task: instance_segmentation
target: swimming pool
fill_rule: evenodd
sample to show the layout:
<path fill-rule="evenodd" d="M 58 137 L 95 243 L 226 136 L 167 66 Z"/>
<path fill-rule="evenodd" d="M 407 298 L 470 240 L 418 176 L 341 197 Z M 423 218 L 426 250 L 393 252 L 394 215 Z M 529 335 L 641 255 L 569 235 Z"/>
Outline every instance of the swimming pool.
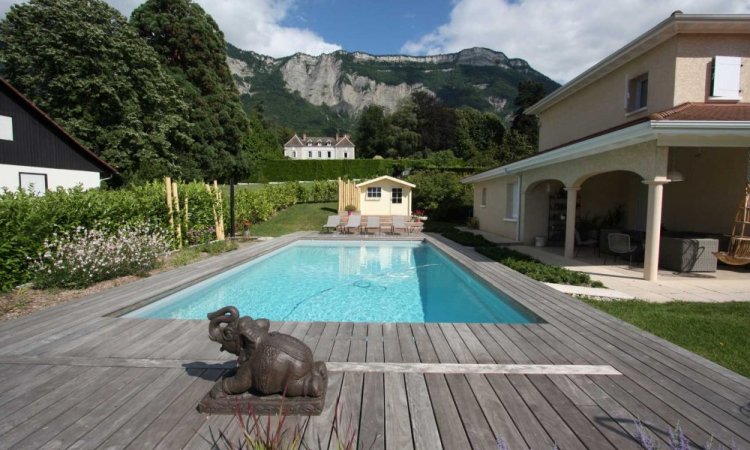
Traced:
<path fill-rule="evenodd" d="M 527 323 L 538 322 L 537 317 L 470 274 L 431 244 L 419 241 L 307 241 L 301 240 L 166 297 L 130 313 L 124 317 L 187 319 L 205 319 L 207 313 L 228 305 L 236 306 L 241 314 L 278 321 L 400 322 L 464 322 Z"/>

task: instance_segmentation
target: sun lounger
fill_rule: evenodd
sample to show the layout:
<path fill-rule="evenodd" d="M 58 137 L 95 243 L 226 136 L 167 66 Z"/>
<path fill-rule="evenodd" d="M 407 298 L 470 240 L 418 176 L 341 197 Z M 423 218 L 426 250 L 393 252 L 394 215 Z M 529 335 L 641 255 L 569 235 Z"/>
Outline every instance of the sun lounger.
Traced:
<path fill-rule="evenodd" d="M 346 225 L 345 226 L 345 230 L 348 231 L 353 230 L 358 230 L 361 226 L 361 217 L 362 216 L 353 214 L 349 216 L 348 215 L 348 220 Z"/>
<path fill-rule="evenodd" d="M 337 215 L 332 215 L 327 217 L 327 222 L 323 227 L 324 230 L 329 229 L 334 229 L 330 231 L 338 230 L 340 226 L 340 217 Z"/>
<path fill-rule="evenodd" d="M 380 221 L 380 217 L 378 216 L 368 216 L 367 219 L 367 223 L 365 227 L 365 230 L 375 229 L 379 232 L 381 228 Z"/>
<path fill-rule="evenodd" d="M 406 226 L 405 217 L 403 216 L 393 216 L 392 219 L 392 232 L 396 234 L 396 230 L 403 230 L 407 232 L 408 234 L 409 230 L 409 229 L 407 225 Z"/>

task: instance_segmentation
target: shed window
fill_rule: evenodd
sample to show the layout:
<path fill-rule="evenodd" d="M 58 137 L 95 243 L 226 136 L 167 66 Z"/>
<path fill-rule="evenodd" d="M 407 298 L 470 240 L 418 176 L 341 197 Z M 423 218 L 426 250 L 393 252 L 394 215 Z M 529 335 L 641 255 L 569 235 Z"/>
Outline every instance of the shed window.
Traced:
<path fill-rule="evenodd" d="M 38 195 L 41 195 L 45 193 L 47 189 L 47 174 L 32 173 L 28 173 L 20 172 L 19 175 L 19 182 L 20 188 Z"/>
<path fill-rule="evenodd" d="M 380 199 L 382 195 L 381 188 L 382 187 L 368 187 L 367 190 L 367 199 Z"/>
<path fill-rule="evenodd" d="M 0 116 L 0 139 L 3 140 L 13 141 L 13 131 L 12 118 L 8 116 Z"/>
<path fill-rule="evenodd" d="M 519 211 L 519 185 L 518 181 L 515 181 L 506 185 L 506 208 L 505 219 L 518 219 Z"/>
<path fill-rule="evenodd" d="M 403 192 L 402 188 L 393 188 L 392 191 L 392 198 L 391 200 L 393 204 L 402 204 L 403 196 Z"/>
<path fill-rule="evenodd" d="M 628 98 L 627 111 L 631 112 L 647 107 L 648 88 L 648 72 L 632 79 L 628 82 Z"/>
<path fill-rule="evenodd" d="M 711 97 L 715 99 L 723 99 L 740 100 L 740 81 L 741 61 L 740 57 L 715 56 L 713 63 L 713 67 L 711 85 Z"/>

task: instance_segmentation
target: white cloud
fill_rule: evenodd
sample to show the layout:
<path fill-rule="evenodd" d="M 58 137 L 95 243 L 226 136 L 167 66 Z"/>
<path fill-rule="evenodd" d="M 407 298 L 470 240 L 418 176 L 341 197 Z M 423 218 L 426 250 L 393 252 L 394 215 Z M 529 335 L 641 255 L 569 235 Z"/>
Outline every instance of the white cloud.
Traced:
<path fill-rule="evenodd" d="M 688 14 L 750 13 L 750 0 L 632 0 L 614 1 L 588 0 L 522 0 L 511 2 L 504 0 L 456 0 L 448 22 L 416 41 L 408 41 L 402 48 L 403 52 L 411 54 L 431 54 L 452 52 L 471 47 L 480 46 L 504 52 L 507 56 L 525 59 L 537 70 L 560 82 L 569 80 L 668 17 L 676 9 Z"/>
<path fill-rule="evenodd" d="M 281 26 L 282 21 L 294 10 L 294 0 L 196 0 L 214 19 L 224 33 L 227 41 L 240 48 L 276 57 L 285 56 L 300 52 L 316 55 L 341 49 L 340 45 L 328 42 L 310 29 Z M 113 6 L 129 17 L 134 8 L 141 4 L 145 0 L 106 0 Z M 13 3 L 18 3 L 14 0 L 0 0 L 0 15 L 4 15 Z"/>

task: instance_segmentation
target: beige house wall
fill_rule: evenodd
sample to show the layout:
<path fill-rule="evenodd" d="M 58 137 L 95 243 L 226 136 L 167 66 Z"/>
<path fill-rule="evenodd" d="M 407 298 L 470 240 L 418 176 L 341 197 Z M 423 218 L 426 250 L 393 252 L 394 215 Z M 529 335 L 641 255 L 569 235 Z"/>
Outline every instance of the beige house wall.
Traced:
<path fill-rule="evenodd" d="M 507 184 L 517 180 L 516 176 L 508 176 L 474 184 L 474 193 L 473 206 L 474 216 L 479 220 L 479 229 L 497 234 L 512 240 L 516 240 L 517 220 L 510 220 L 506 219 Z M 486 204 L 482 206 L 482 189 L 487 188 L 486 199 Z"/>
<path fill-rule="evenodd" d="M 742 102 L 750 102 L 750 31 L 746 35 L 709 35 L 701 34 L 679 35 L 678 39 L 676 63 L 676 75 L 674 94 L 674 106 L 686 102 L 705 102 L 709 100 L 713 56 L 741 56 L 743 66 L 740 73 L 741 78 L 740 82 L 741 88 Z"/>
<path fill-rule="evenodd" d="M 359 188 L 360 201 L 359 206 L 362 215 L 400 215 L 407 216 L 411 215 L 411 199 L 412 189 L 407 186 L 389 181 L 385 180 L 374 184 L 370 184 Z M 381 187 L 381 198 L 376 200 L 372 199 L 367 199 L 367 187 Z M 392 188 L 401 188 L 403 193 L 403 199 L 401 204 L 392 204 Z"/>
<path fill-rule="evenodd" d="M 662 225 L 666 230 L 723 234 L 729 234 L 739 201 L 744 194 L 748 167 L 748 148 L 673 148 L 672 160 L 675 167 L 684 177 L 684 181 L 666 184 L 664 188 L 663 216 Z"/>
<path fill-rule="evenodd" d="M 678 42 L 675 37 L 562 100 L 540 113 L 539 151 L 545 150 L 597 132 L 602 131 L 674 106 L 675 70 Z M 635 114 L 628 114 L 626 110 L 626 100 L 629 80 L 648 72 L 648 94 L 646 110 Z"/>

